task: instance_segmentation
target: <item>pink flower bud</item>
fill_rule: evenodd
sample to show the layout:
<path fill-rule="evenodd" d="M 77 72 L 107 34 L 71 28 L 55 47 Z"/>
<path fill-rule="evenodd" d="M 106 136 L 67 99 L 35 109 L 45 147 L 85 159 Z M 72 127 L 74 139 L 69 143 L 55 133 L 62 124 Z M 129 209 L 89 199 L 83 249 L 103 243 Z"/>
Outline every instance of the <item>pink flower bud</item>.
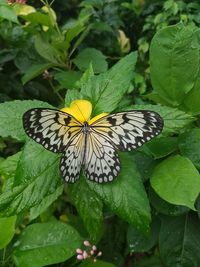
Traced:
<path fill-rule="evenodd" d="M 96 251 L 97 249 L 97 248 L 94 244 L 92 247 L 92 250 Z"/>
<path fill-rule="evenodd" d="M 97 255 L 97 257 L 98 257 L 102 256 L 102 252 L 100 250 Z"/>
<path fill-rule="evenodd" d="M 84 259 L 88 258 L 88 253 L 85 251 L 83 251 L 83 257 Z"/>
<path fill-rule="evenodd" d="M 79 248 L 77 250 L 76 248 L 76 253 L 81 254 L 84 252 Z"/>
<path fill-rule="evenodd" d="M 90 247 L 91 245 L 89 241 L 85 240 L 83 243 L 85 246 Z"/>
<path fill-rule="evenodd" d="M 91 250 L 90 253 L 90 255 L 94 255 L 94 250 Z"/>
<path fill-rule="evenodd" d="M 83 260 L 84 259 L 83 255 L 79 255 L 81 254 L 77 255 L 77 259 L 79 260 Z"/>

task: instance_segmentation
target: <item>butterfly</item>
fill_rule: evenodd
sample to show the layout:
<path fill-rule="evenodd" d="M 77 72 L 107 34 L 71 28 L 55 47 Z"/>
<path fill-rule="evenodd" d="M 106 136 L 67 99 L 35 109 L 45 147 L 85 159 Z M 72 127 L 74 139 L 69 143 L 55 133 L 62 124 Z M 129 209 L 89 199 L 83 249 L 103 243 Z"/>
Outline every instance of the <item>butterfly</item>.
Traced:
<path fill-rule="evenodd" d="M 117 151 L 129 151 L 134 150 L 161 133 L 163 126 L 163 120 L 159 114 L 155 112 L 146 110 L 134 110 L 106 115 L 90 123 L 87 121 L 82 122 L 78 120 L 72 115 L 62 111 L 46 108 L 35 108 L 27 111 L 23 116 L 23 123 L 24 129 L 27 135 L 48 150 L 57 153 L 62 153 L 60 164 L 60 170 L 63 177 L 66 182 L 73 183 L 79 179 L 81 168 L 84 167 L 85 176 L 90 180 L 99 183 L 111 182 L 116 178 L 120 170 L 120 161 Z"/>

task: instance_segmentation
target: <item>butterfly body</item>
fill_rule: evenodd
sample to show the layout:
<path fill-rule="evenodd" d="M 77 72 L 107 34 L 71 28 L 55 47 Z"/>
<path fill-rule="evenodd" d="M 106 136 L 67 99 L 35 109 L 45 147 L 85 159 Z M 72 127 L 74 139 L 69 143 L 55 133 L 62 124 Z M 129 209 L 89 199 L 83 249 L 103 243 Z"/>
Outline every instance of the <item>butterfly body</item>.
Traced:
<path fill-rule="evenodd" d="M 80 121 L 70 114 L 57 110 L 51 109 L 35 108 L 27 111 L 23 117 L 23 123 L 25 131 L 27 135 L 50 151 L 57 153 L 62 153 L 60 164 L 60 170 L 66 182 L 75 183 L 79 178 L 82 166 L 86 177 L 90 180 L 98 183 L 109 182 L 113 181 L 117 176 L 120 170 L 120 163 L 117 151 L 132 151 L 159 134 L 162 130 L 163 126 L 163 121 L 159 114 L 152 111 L 138 110 L 134 110 L 107 115 L 91 122 L 87 120 Z"/>

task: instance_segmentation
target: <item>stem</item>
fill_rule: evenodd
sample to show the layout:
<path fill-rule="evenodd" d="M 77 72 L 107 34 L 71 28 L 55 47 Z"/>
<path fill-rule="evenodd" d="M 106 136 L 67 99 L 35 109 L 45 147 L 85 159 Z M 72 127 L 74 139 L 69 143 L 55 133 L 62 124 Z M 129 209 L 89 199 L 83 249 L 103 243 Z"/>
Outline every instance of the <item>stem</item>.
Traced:
<path fill-rule="evenodd" d="M 61 101 L 62 103 L 64 99 L 63 98 L 56 89 L 51 81 L 50 80 L 48 81 L 53 91 L 58 97 Z"/>

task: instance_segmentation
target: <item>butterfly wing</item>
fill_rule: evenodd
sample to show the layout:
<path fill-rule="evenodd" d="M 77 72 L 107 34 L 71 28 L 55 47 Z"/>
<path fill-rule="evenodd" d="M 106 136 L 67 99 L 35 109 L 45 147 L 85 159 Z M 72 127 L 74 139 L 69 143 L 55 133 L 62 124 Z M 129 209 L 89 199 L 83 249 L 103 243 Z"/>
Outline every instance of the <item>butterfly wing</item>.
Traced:
<path fill-rule="evenodd" d="M 134 110 L 132 111 L 122 112 L 108 115 L 98 120 L 91 124 L 91 128 L 98 134 L 102 136 L 107 140 L 113 144 L 116 148 L 122 151 L 129 151 L 135 149 L 139 147 L 146 142 L 150 140 L 156 136 L 162 131 L 163 125 L 163 121 L 159 114 L 156 113 L 156 112 L 144 110 Z"/>
<path fill-rule="evenodd" d="M 87 136 L 86 148 L 84 160 L 85 175 L 89 180 L 97 182 L 97 183 L 110 182 L 114 180 L 118 174 L 120 170 L 120 165 L 119 158 L 115 149 L 113 146 L 104 136 L 100 135 L 94 131 L 91 130 Z"/>
<path fill-rule="evenodd" d="M 47 149 L 54 152 L 61 152 L 65 150 L 69 142 L 75 135 L 81 131 L 82 124 L 80 123 L 74 118 L 71 115 L 57 110 L 52 109 L 34 108 L 36 109 L 31 109 L 26 112 L 23 116 L 23 124 L 26 134 L 37 142 L 44 146 Z"/>
<path fill-rule="evenodd" d="M 86 135 L 82 133 L 77 133 L 72 139 L 71 141 L 66 148 L 66 149 L 61 158 L 60 165 L 60 169 L 63 177 L 65 181 L 71 183 L 75 183 L 79 178 L 80 172 L 84 157 L 85 145 L 85 141 Z"/>

